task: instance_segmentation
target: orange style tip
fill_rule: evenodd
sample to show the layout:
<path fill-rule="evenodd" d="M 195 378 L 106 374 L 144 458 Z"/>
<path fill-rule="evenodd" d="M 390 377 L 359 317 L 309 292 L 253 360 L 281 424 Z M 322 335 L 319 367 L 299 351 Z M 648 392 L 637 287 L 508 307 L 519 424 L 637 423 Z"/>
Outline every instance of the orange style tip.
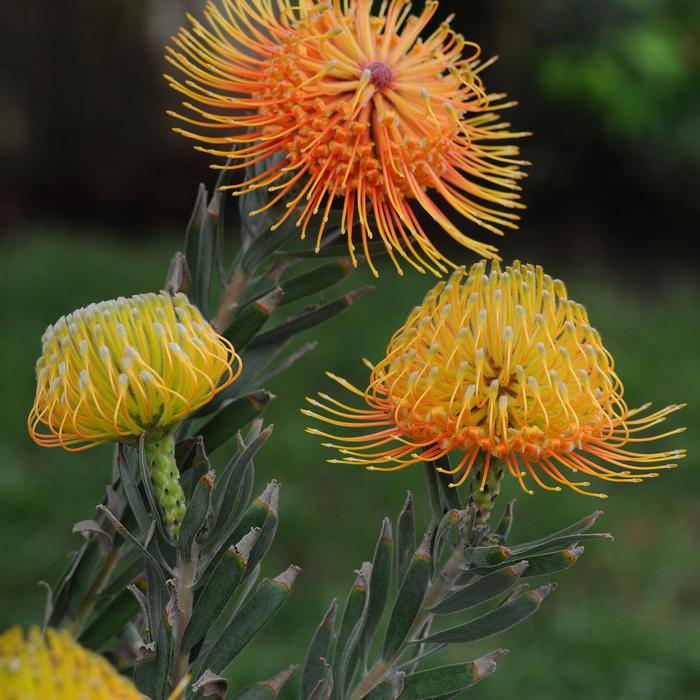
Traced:
<path fill-rule="evenodd" d="M 554 491 L 557 492 L 561 492 L 562 490 L 562 488 L 557 486 L 558 487 L 554 487 Z"/>
<path fill-rule="evenodd" d="M 608 499 L 608 495 L 603 493 L 598 493 L 600 494 L 593 494 L 597 497 L 603 499 Z"/>
<path fill-rule="evenodd" d="M 457 484 L 453 483 L 449 483 L 448 486 L 448 488 L 457 488 Z M 445 470 L 438 469 L 437 471 L 439 471 L 443 473 L 446 473 Z"/>
<path fill-rule="evenodd" d="M 369 466 L 365 468 L 367 469 L 365 470 L 370 471 L 374 471 L 378 469 L 374 466 Z"/>
<path fill-rule="evenodd" d="M 535 494 L 535 491 L 534 490 L 530 490 L 526 493 L 531 496 Z"/>

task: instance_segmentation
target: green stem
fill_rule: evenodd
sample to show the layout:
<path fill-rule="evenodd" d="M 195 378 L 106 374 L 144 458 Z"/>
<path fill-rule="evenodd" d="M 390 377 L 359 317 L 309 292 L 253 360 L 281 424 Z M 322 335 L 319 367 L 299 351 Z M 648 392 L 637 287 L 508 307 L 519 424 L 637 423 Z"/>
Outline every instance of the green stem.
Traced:
<path fill-rule="evenodd" d="M 462 572 L 462 553 L 459 549 L 452 556 L 445 565 L 440 574 L 427 590 L 418 613 L 406 637 L 391 658 L 378 660 L 362 680 L 350 696 L 349 700 L 360 700 L 394 671 L 397 663 L 415 636 L 433 614 L 431 610 L 443 597 L 448 591 Z"/>
<path fill-rule="evenodd" d="M 178 552 L 175 576 L 175 613 L 172 632 L 174 643 L 174 663 L 172 675 L 172 686 L 176 687 L 187 675 L 189 664 L 189 651 L 182 652 L 182 642 L 185 630 L 191 618 L 193 607 L 193 588 L 196 576 L 198 553 L 194 552 L 192 560 L 186 560 Z"/>
<path fill-rule="evenodd" d="M 174 433 L 170 432 L 163 435 L 147 435 L 143 445 L 149 470 L 155 489 L 156 496 L 171 535 L 176 539 L 179 532 L 180 525 L 186 509 L 186 499 L 180 483 L 179 472 L 175 459 L 175 442 Z"/>

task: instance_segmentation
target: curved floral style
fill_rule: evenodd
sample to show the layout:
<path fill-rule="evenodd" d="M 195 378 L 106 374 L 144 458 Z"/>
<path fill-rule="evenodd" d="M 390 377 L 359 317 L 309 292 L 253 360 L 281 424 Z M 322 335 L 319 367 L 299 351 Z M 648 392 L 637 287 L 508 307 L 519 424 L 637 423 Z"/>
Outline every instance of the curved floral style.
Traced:
<path fill-rule="evenodd" d="M 29 433 L 37 444 L 47 447 L 62 447 L 68 451 L 82 450 L 103 442 L 130 440 L 146 433 L 157 435 L 168 431 L 192 411 L 206 403 L 237 377 L 241 369 L 240 359 L 229 341 L 217 334 L 185 295 L 162 292 L 144 294 L 93 304 L 63 317 L 47 329 L 42 340 L 42 354 L 37 363 L 37 393 L 28 420 Z"/>
<path fill-rule="evenodd" d="M 639 436 L 683 406 L 674 405 L 643 415 L 649 404 L 630 410 L 623 399 L 623 385 L 614 370 L 614 360 L 589 322 L 585 308 L 568 298 L 564 284 L 544 274 L 541 267 L 516 263 L 502 271 L 496 262 L 489 272 L 484 261 L 468 270 L 457 270 L 447 283 L 439 282 L 393 336 L 384 359 L 373 367 L 368 387 L 363 392 L 337 376 L 329 375 L 368 404 L 366 409 L 352 407 L 321 393 L 321 401 L 307 399 L 320 412 L 305 410 L 306 415 L 360 434 L 337 436 L 311 428 L 309 432 L 334 440 L 326 445 L 340 450 L 343 457 L 333 461 L 387 471 L 402 469 L 417 462 L 438 460 L 454 450 L 461 454 L 455 468 L 447 470 L 459 485 L 468 478 L 480 454 L 484 454 L 483 489 L 492 459 L 500 459 L 526 492 L 531 492 L 526 479 L 547 490 L 561 490 L 561 485 L 588 495 L 589 482 L 576 480 L 571 474 L 590 476 L 613 482 L 636 481 L 676 465 L 668 462 L 684 456 L 684 449 L 644 454 L 628 447 L 682 432 L 683 428 L 649 436 Z"/>
<path fill-rule="evenodd" d="M 511 132 L 496 111 L 512 106 L 501 94 L 489 94 L 480 74 L 492 61 L 480 61 L 480 47 L 452 30 L 448 19 L 422 39 L 420 35 L 436 12 L 438 2 L 427 2 L 420 15 L 412 15 L 407 0 L 384 2 L 374 15 L 371 0 L 221 0 L 207 3 L 205 24 L 191 17 L 191 29 L 181 29 L 168 50 L 168 60 L 185 76 L 181 79 L 166 76 L 172 87 L 184 96 L 185 114 L 169 113 L 189 126 L 174 130 L 207 146 L 198 150 L 230 159 L 229 164 L 212 166 L 234 170 L 257 166 L 241 183 L 229 187 L 240 194 L 263 188 L 273 194 L 256 214 L 282 203 L 287 208 L 271 229 L 295 219 L 303 239 L 317 213 L 321 219 L 313 231 L 318 251 L 334 201 L 342 205 L 341 228 L 355 265 L 357 249 L 377 275 L 368 246 L 369 239 L 380 238 L 399 273 L 402 260 L 422 271 L 446 272 L 449 262 L 432 242 L 421 219 L 432 219 L 458 243 L 487 258 L 496 257 L 497 248 L 464 235 L 443 209 L 449 209 L 493 233 L 516 227 L 520 205 L 517 181 L 524 176 L 518 148 L 509 141 L 526 134 Z"/>

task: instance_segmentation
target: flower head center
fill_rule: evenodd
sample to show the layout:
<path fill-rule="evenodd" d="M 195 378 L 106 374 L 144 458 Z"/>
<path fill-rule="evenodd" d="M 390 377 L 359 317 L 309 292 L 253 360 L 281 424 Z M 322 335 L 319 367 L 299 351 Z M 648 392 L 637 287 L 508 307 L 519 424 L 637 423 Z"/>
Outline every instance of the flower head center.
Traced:
<path fill-rule="evenodd" d="M 390 67 L 385 63 L 381 61 L 371 61 L 365 68 L 370 71 L 370 83 L 378 90 L 382 90 L 388 86 L 392 82 L 394 75 Z"/>

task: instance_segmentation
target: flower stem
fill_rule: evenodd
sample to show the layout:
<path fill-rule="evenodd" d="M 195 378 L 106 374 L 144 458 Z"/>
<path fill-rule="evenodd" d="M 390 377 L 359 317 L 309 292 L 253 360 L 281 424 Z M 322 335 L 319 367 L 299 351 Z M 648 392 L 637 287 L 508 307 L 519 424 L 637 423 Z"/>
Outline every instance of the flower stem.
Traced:
<path fill-rule="evenodd" d="M 359 700 L 388 677 L 396 668 L 397 663 L 415 636 L 432 616 L 431 608 L 435 606 L 447 592 L 461 573 L 462 551 L 458 549 L 449 559 L 435 581 L 429 586 L 417 615 L 406 637 L 391 658 L 378 660 L 365 676 L 350 696 L 349 700 Z"/>
<path fill-rule="evenodd" d="M 185 630 L 191 618 L 193 606 L 193 593 L 192 589 L 196 578 L 198 553 L 195 552 L 191 560 L 186 560 L 179 552 L 177 556 L 177 564 L 175 572 L 175 606 L 173 623 L 174 661 L 172 676 L 172 687 L 177 687 L 187 675 L 189 664 L 189 651 L 182 652 L 182 642 Z"/>

